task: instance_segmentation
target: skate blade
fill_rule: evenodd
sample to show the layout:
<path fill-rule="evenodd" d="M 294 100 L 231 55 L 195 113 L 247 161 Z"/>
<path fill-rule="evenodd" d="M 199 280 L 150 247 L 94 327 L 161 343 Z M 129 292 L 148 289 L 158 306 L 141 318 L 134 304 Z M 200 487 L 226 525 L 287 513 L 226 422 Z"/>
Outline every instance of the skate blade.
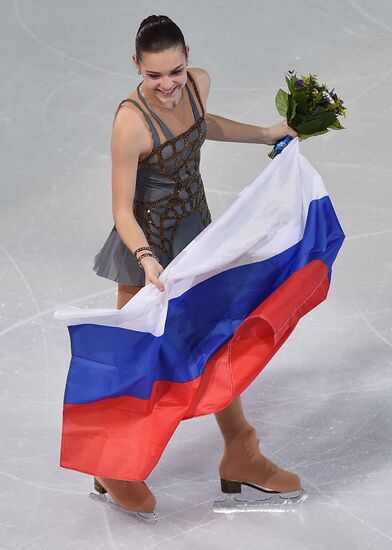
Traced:
<path fill-rule="evenodd" d="M 125 514 L 145 523 L 149 524 L 153 524 L 157 523 L 158 517 L 154 512 L 151 513 L 135 512 L 128 510 L 120 506 L 113 501 L 110 496 L 110 494 L 108 498 L 105 494 L 101 494 L 90 492 L 89 497 L 96 501 L 108 506 L 118 512 Z"/>
<path fill-rule="evenodd" d="M 289 493 L 270 493 L 262 491 L 254 499 L 254 495 L 250 498 L 240 493 L 234 494 L 228 494 L 214 501 L 213 507 L 213 511 L 219 513 L 254 512 L 262 512 L 277 513 L 292 512 L 296 511 L 295 505 L 300 503 L 307 499 L 307 494 L 303 488 L 302 490 Z"/>

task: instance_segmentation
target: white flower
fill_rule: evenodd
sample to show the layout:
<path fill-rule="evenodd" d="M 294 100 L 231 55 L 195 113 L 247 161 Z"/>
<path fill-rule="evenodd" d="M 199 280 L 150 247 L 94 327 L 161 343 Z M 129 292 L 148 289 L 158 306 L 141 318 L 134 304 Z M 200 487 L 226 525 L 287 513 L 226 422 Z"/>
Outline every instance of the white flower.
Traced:
<path fill-rule="evenodd" d="M 324 89 L 322 92 L 323 97 L 325 97 L 328 101 L 329 103 L 333 103 L 334 101 L 332 97 L 331 99 L 331 97 Z"/>

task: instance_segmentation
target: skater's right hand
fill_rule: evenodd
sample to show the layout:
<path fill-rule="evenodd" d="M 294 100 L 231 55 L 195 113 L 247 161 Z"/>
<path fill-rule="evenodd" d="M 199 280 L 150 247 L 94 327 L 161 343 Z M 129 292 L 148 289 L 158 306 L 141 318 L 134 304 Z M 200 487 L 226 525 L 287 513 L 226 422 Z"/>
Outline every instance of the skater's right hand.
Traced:
<path fill-rule="evenodd" d="M 143 266 L 145 274 L 145 286 L 151 283 L 155 284 L 159 291 L 164 291 L 164 286 L 158 278 L 164 269 L 160 263 L 152 256 L 147 256 L 143 258 L 142 257 L 141 262 Z"/>

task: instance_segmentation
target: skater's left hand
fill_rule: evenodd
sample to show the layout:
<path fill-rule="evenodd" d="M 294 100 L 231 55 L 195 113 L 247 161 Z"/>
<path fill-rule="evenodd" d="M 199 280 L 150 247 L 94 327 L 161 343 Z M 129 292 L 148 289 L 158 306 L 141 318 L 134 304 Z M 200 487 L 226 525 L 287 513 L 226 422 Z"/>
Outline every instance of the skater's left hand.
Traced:
<path fill-rule="evenodd" d="M 267 129 L 265 145 L 275 145 L 279 140 L 283 138 L 287 135 L 289 135 L 294 138 L 298 136 L 297 132 L 288 126 L 286 118 L 280 122 L 268 128 Z"/>

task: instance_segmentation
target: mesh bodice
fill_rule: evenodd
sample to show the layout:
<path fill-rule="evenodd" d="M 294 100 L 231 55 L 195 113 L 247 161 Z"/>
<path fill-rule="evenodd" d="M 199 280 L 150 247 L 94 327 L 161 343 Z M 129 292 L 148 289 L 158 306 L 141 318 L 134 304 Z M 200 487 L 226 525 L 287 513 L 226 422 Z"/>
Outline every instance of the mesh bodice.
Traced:
<path fill-rule="evenodd" d="M 138 97 L 148 112 L 147 113 L 135 99 L 124 99 L 119 105 L 118 110 L 124 102 L 129 101 L 138 107 L 143 113 L 149 125 L 154 142 L 152 152 L 144 159 L 138 162 L 138 166 L 133 211 L 136 219 L 145 232 L 147 240 L 152 247 L 161 249 L 169 258 L 173 257 L 172 244 L 177 227 L 183 218 L 195 210 L 199 210 L 203 225 L 207 225 L 212 221 L 205 196 L 203 184 L 199 170 L 200 160 L 200 148 L 204 141 L 207 132 L 204 108 L 195 82 L 188 71 L 188 78 L 192 85 L 201 109 L 201 115 L 198 110 L 195 102 L 187 83 L 186 87 L 190 100 L 195 121 L 191 127 L 175 137 L 160 117 L 152 110 L 139 90 L 141 83 L 137 87 Z M 160 139 L 152 118 L 160 127 L 167 139 L 161 144 Z"/>
<path fill-rule="evenodd" d="M 200 161 L 200 149 L 206 137 L 207 129 L 204 108 L 195 82 L 188 71 L 188 79 L 192 86 L 200 108 L 197 107 L 195 99 L 187 82 L 186 86 L 193 115 L 194 122 L 189 128 L 177 135 L 173 134 L 163 121 L 151 108 L 139 90 L 141 82 L 137 88 L 139 102 L 132 98 L 123 99 L 116 110 L 116 114 L 125 102 L 131 102 L 142 112 L 149 126 L 153 140 L 153 147 L 147 157 L 138 161 L 133 211 L 135 218 L 145 234 L 147 241 L 157 254 L 160 263 L 164 268 L 178 254 L 212 221 L 199 169 Z M 114 225 L 101 249 L 95 257 L 93 270 L 99 275 L 123 284 L 141 286 L 145 285 L 145 274 L 138 264 L 133 254 L 121 239 Z M 164 137 L 162 143 L 158 133 L 159 128 Z"/>

